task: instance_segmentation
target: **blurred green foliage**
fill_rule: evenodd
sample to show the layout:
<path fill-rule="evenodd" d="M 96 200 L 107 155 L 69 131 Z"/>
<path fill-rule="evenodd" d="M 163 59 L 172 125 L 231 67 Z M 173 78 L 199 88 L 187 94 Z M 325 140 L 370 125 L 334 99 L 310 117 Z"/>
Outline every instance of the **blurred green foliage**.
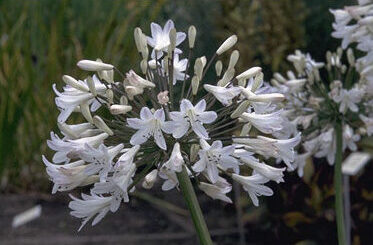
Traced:
<path fill-rule="evenodd" d="M 7 183 L 12 183 L 13 187 L 22 189 L 29 188 L 39 189 L 45 182 L 38 182 L 34 180 L 45 176 L 40 155 L 46 153 L 46 140 L 49 136 L 49 132 L 55 128 L 57 111 L 53 101 L 54 95 L 51 88 L 53 82 L 59 83 L 62 75 L 67 72 L 75 75 L 79 73 L 75 65 L 78 60 L 83 58 L 92 59 L 100 57 L 126 70 L 130 68 L 130 63 L 138 56 L 133 40 L 133 29 L 137 26 L 146 25 L 157 16 L 165 1 L 140 1 L 132 0 L 108 1 L 64 0 L 58 1 L 40 0 L 20 1 L 6 0 L 0 2 L 0 161 L 1 187 L 5 187 Z"/>

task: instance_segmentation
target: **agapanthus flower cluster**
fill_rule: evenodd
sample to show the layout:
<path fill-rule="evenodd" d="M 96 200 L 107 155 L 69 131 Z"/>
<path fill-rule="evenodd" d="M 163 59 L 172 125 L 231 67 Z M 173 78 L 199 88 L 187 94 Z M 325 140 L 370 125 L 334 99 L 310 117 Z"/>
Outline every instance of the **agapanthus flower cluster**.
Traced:
<path fill-rule="evenodd" d="M 265 184 L 270 181 L 283 182 L 284 168 L 273 167 L 266 163 L 272 158 L 282 160 L 290 167 L 294 162 L 294 147 L 300 142 L 300 134 L 290 138 L 280 133 L 288 125 L 278 104 L 285 98 L 283 94 L 273 91 L 272 87 L 264 82 L 261 68 L 253 67 L 236 76 L 235 66 L 240 53 L 236 50 L 231 53 L 229 63 L 225 68 L 219 59 L 236 44 L 237 38 L 234 34 L 223 43 L 209 61 L 203 56 L 192 59 L 196 36 L 195 26 L 189 27 L 188 34 L 177 32 L 171 19 L 163 28 L 155 23 L 151 23 L 151 36 L 146 36 L 139 27 L 134 30 L 135 43 L 141 57 L 140 68 L 142 76 L 131 70 L 123 75 L 115 66 L 100 61 L 81 60 L 77 63 L 78 67 L 91 73 L 81 81 L 65 74 L 62 80 L 66 83 L 61 92 L 53 85 L 57 97 L 55 101 L 60 113 L 57 123 L 62 135 L 52 132 L 48 145 L 55 153 L 51 162 L 43 156 L 49 177 L 54 183 L 52 192 L 73 190 L 78 187 L 89 186 L 91 191 L 78 197 L 71 196 L 71 215 L 84 219 L 81 228 L 90 220 L 94 226 L 109 212 L 116 212 L 122 202 L 129 202 L 129 197 L 139 182 L 145 190 L 152 188 L 157 180 L 162 182 L 162 190 L 167 191 L 179 187 L 178 175 L 184 170 L 201 190 L 213 199 L 219 199 L 230 203 L 231 199 L 226 195 L 233 189 L 227 178 L 239 182 L 248 193 L 254 205 L 258 205 L 258 196 L 271 196 L 274 192 Z M 86 122 L 75 124 L 67 123 L 72 113 L 80 113 Z M 215 71 L 210 71 L 211 78 L 207 82 L 206 75 L 215 62 Z M 182 47 L 188 47 L 188 58 L 184 57 Z"/>
<path fill-rule="evenodd" d="M 326 52 L 326 63 L 315 62 L 309 54 L 304 54 L 298 50 L 293 54 L 288 56 L 288 60 L 294 65 L 294 71 L 287 71 L 286 77 L 276 72 L 271 82 L 278 91 L 287 96 L 284 105 L 284 113 L 293 129 L 293 133 L 302 132 L 302 141 L 293 164 L 293 169 L 298 169 L 298 175 L 302 176 L 304 167 L 306 163 L 306 159 L 312 156 L 319 158 L 326 157 L 329 164 L 334 164 L 336 151 L 336 139 L 335 126 L 337 121 L 342 121 L 343 139 L 342 150 L 356 151 L 358 142 L 363 135 L 373 135 L 373 92 L 366 77 L 358 67 L 362 64 L 360 60 L 356 60 L 351 47 L 345 53 L 342 48 L 338 48 L 336 53 Z"/>

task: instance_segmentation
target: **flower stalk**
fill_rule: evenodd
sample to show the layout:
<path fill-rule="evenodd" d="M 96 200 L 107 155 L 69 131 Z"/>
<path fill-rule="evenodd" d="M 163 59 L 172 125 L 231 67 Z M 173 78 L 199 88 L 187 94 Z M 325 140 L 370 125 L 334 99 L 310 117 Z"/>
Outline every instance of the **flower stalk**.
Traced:
<path fill-rule="evenodd" d="M 186 203 L 190 212 L 194 225 L 196 231 L 200 241 L 200 245 L 212 245 L 212 240 L 205 221 L 194 190 L 186 169 L 184 165 L 181 172 L 176 174 L 179 182 L 179 186 L 181 190 Z"/>
<path fill-rule="evenodd" d="M 345 234 L 344 212 L 343 207 L 343 201 L 342 178 L 342 144 L 343 146 L 342 137 L 342 124 L 341 120 L 337 120 L 335 127 L 336 137 L 336 146 L 335 165 L 334 176 L 335 198 L 335 207 L 337 227 L 338 241 L 338 245 L 346 245 Z"/>

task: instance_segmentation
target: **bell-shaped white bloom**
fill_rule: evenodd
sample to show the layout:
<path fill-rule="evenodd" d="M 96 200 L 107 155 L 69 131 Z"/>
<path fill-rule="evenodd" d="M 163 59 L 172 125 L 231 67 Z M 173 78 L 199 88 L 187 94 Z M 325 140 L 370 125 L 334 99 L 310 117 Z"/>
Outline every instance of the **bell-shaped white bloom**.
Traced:
<path fill-rule="evenodd" d="M 154 48 L 153 52 L 152 53 L 152 58 L 156 58 L 155 57 L 159 58 L 163 55 L 163 51 L 167 51 L 169 45 L 171 44 L 170 39 L 170 31 L 174 28 L 174 24 L 172 20 L 168 20 L 165 25 L 163 29 L 162 28 L 159 24 L 152 22 L 151 25 L 151 31 L 152 37 L 148 37 L 147 40 L 149 45 Z M 186 34 L 182 32 L 177 32 L 176 35 L 176 46 L 180 45 L 185 39 L 186 38 Z M 179 53 L 183 52 L 180 49 L 176 48 L 174 53 Z M 157 55 L 154 53 L 157 52 Z"/>
<path fill-rule="evenodd" d="M 157 179 L 158 171 L 159 170 L 155 169 L 153 170 L 145 176 L 144 180 L 142 184 L 142 187 L 146 189 L 151 189 L 156 181 Z"/>
<path fill-rule="evenodd" d="M 214 184 L 218 181 L 219 177 L 219 171 L 218 167 L 219 167 L 225 170 L 232 169 L 235 173 L 239 173 L 239 163 L 237 159 L 232 156 L 235 149 L 234 145 L 223 147 L 223 146 L 221 141 L 214 141 L 211 146 L 204 140 L 201 138 L 200 143 L 202 149 L 198 153 L 200 160 L 195 163 L 192 168 L 196 172 L 202 172 L 204 171 L 212 183 Z"/>
<path fill-rule="evenodd" d="M 220 177 L 219 177 L 218 181 L 214 184 L 206 183 L 201 181 L 198 187 L 207 195 L 216 200 L 216 199 L 224 201 L 232 204 L 232 200 L 228 197 L 227 198 L 226 194 L 231 192 L 232 188 L 232 187 L 224 178 Z"/>
<path fill-rule="evenodd" d="M 176 174 L 177 172 L 181 172 L 184 162 L 184 160 L 181 154 L 180 147 L 179 143 L 175 143 L 169 160 L 163 164 L 159 172 L 159 176 L 163 179 L 165 179 L 165 181 L 162 186 L 162 190 L 165 191 L 171 190 L 179 184 Z"/>
<path fill-rule="evenodd" d="M 348 108 L 349 109 L 353 112 L 357 112 L 359 109 L 357 105 L 356 104 L 360 102 L 364 95 L 364 91 L 358 88 L 353 88 L 349 90 L 341 89 L 339 94 L 332 97 L 334 101 L 340 104 L 339 107 L 339 111 L 342 113 L 346 113 Z"/>
<path fill-rule="evenodd" d="M 257 114 L 256 112 L 246 113 L 248 112 L 244 113 L 239 117 L 245 122 L 249 122 L 256 128 L 260 131 L 266 134 L 271 134 L 277 131 L 278 131 L 282 130 L 284 121 L 282 114 L 284 112 L 281 110 L 279 110 L 272 113 L 264 114 Z"/>
<path fill-rule="evenodd" d="M 49 177 L 54 183 L 52 191 L 52 194 L 54 194 L 58 191 L 68 191 L 73 189 L 79 186 L 89 185 L 97 181 L 99 177 L 97 176 L 89 176 L 85 174 L 85 170 L 86 166 L 84 164 L 85 162 L 81 160 L 67 164 L 61 165 L 57 165 L 52 163 L 47 160 L 45 156 L 42 156 L 42 160 L 46 166 L 46 170 Z"/>
<path fill-rule="evenodd" d="M 106 139 L 109 135 L 106 133 L 102 133 L 94 136 L 86 137 L 78 139 L 70 140 L 63 140 L 58 137 L 58 135 L 51 131 L 51 140 L 48 140 L 47 143 L 48 147 L 56 152 L 53 157 L 53 162 L 58 163 L 66 162 L 72 159 L 77 157 L 80 151 L 84 150 L 85 144 L 87 144 L 93 147 L 96 147 L 102 143 L 104 139 Z"/>
<path fill-rule="evenodd" d="M 361 114 L 359 116 L 361 120 L 365 123 L 367 134 L 369 136 L 373 135 L 373 117 L 368 117 Z"/>
<path fill-rule="evenodd" d="M 119 153 L 123 148 L 123 144 L 120 144 L 114 147 L 109 148 L 102 144 L 96 149 L 89 145 L 85 143 L 85 148 L 80 154 L 81 159 L 89 163 L 85 169 L 85 174 L 90 175 L 99 174 L 101 182 L 105 181 L 114 164 L 113 160 Z"/>
<path fill-rule="evenodd" d="M 92 226 L 93 226 L 100 222 L 106 215 L 110 210 L 111 203 L 113 198 L 110 196 L 105 197 L 96 195 L 94 194 L 90 195 L 82 194 L 82 199 L 79 199 L 71 195 L 72 200 L 69 204 L 69 208 L 73 211 L 69 212 L 72 216 L 84 219 L 78 231 L 82 229 L 88 221 L 95 217 L 92 222 Z"/>
<path fill-rule="evenodd" d="M 137 132 L 131 137 L 130 142 L 133 145 L 140 145 L 146 142 L 150 137 L 154 137 L 155 143 L 162 149 L 166 151 L 167 147 L 162 131 L 165 121 L 165 115 L 163 109 L 159 109 L 153 114 L 148 107 L 143 107 L 140 112 L 140 119 L 136 118 L 128 118 L 127 121 L 129 127 L 137 130 Z"/>
<path fill-rule="evenodd" d="M 234 143 L 243 144 L 250 150 L 268 157 L 273 157 L 277 159 L 282 159 L 287 166 L 291 168 L 291 164 L 294 160 L 294 147 L 300 143 L 301 137 L 300 133 L 293 138 L 287 139 L 274 139 L 262 136 L 258 136 L 257 138 L 234 138 L 233 141 Z"/>
<path fill-rule="evenodd" d="M 124 166 L 118 171 L 113 174 L 113 176 L 109 177 L 106 182 L 99 182 L 95 184 L 91 191 L 92 193 L 100 195 L 105 194 L 109 194 L 113 197 L 110 205 L 110 211 L 115 212 L 119 207 L 121 202 L 129 202 L 128 191 L 129 186 L 131 185 L 133 181 L 132 179 L 135 173 L 136 169 L 136 165 L 134 164 Z"/>
<path fill-rule="evenodd" d="M 240 88 L 236 87 L 231 87 L 227 88 L 218 86 L 208 85 L 210 84 L 206 84 L 203 86 L 205 90 L 214 95 L 215 98 L 219 101 L 225 106 L 228 106 L 232 104 L 232 99 L 239 95 L 241 91 L 240 92 Z"/>
<path fill-rule="evenodd" d="M 277 182 L 277 183 L 284 182 L 283 176 L 284 176 L 283 172 L 284 172 L 286 168 L 275 168 L 264 163 L 259 161 L 260 160 L 254 157 L 240 157 L 240 161 L 249 166 L 259 174 L 262 175 L 268 179 Z"/>
<path fill-rule="evenodd" d="M 69 125 L 65 123 L 58 123 L 57 125 L 61 132 L 65 137 L 64 139 L 76 139 L 80 137 L 87 137 L 87 133 L 92 132 L 99 132 L 96 130 L 92 131 L 93 128 L 94 130 L 94 126 L 90 123 L 84 123 L 72 125 Z"/>
<path fill-rule="evenodd" d="M 232 174 L 232 178 L 243 186 L 244 190 L 247 191 L 252 201 L 255 206 L 259 206 L 259 203 L 258 196 L 272 196 L 273 194 L 273 190 L 268 187 L 262 184 L 269 182 L 268 181 L 270 180 L 259 174 L 254 174 L 250 176 L 243 176 L 235 174 Z"/>
<path fill-rule="evenodd" d="M 185 135 L 190 127 L 191 127 L 197 136 L 203 139 L 208 139 L 208 133 L 202 124 L 209 124 L 215 121 L 218 115 L 213 111 L 205 111 L 206 107 L 206 101 L 204 100 L 199 101 L 195 106 L 187 99 L 182 99 L 180 106 L 180 111 L 176 112 L 174 111 L 170 113 L 171 121 L 165 123 L 163 130 L 167 133 L 172 134 L 174 138 L 178 139 Z"/>
<path fill-rule="evenodd" d="M 345 149 L 348 147 L 351 151 L 355 151 L 357 150 L 357 146 L 355 142 L 359 141 L 360 139 L 360 135 L 358 134 L 354 134 L 354 132 L 352 128 L 348 125 L 347 124 L 344 126 L 343 133 L 343 149 Z"/>

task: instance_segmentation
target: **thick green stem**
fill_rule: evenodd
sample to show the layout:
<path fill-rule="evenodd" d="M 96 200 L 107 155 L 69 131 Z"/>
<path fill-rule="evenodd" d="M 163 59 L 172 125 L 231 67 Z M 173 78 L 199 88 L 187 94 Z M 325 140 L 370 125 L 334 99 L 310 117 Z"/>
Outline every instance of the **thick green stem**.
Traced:
<path fill-rule="evenodd" d="M 342 178 L 342 147 L 343 143 L 342 132 L 342 123 L 339 119 L 335 124 L 336 140 L 336 146 L 335 165 L 334 176 L 335 198 L 335 207 L 337 227 L 338 239 L 338 245 L 346 245 L 345 234 L 344 214 L 343 205 L 343 201 Z"/>
<path fill-rule="evenodd" d="M 187 171 L 184 165 L 181 173 L 177 173 L 177 177 L 179 182 L 179 185 L 190 213 L 197 233 L 200 241 L 200 245 L 212 245 L 212 241 L 205 221 L 200 207 L 193 187 L 187 172 Z"/>

